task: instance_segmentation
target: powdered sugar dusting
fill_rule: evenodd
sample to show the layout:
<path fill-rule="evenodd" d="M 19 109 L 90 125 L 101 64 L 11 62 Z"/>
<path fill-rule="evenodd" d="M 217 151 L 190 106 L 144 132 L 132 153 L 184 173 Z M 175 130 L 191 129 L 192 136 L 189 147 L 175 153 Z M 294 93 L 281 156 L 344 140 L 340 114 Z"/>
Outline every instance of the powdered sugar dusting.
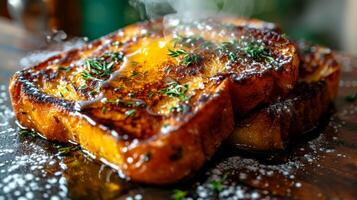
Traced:
<path fill-rule="evenodd" d="M 9 98 L 7 94 L 7 87 L 4 85 L 0 85 L 0 170 L 0 199 L 36 199 L 51 198 L 51 194 L 55 193 L 64 200 L 67 196 L 67 187 L 66 180 L 58 165 L 59 160 L 40 145 L 33 141 L 22 138 L 18 135 L 18 128 L 15 128 L 14 119 L 14 115 L 9 104 Z M 58 173 L 52 173 L 50 170 L 59 170 Z"/>

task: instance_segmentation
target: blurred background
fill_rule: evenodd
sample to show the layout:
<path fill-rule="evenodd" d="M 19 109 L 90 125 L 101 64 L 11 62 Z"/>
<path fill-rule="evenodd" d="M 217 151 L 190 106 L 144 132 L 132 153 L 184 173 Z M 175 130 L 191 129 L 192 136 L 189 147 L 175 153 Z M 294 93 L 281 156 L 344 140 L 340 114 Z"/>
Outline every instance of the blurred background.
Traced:
<path fill-rule="evenodd" d="M 16 24 L 22 28 L 40 37 L 54 29 L 62 30 L 70 37 L 85 36 L 92 40 L 131 23 L 153 17 L 166 14 L 174 11 L 170 6 L 169 2 L 173 0 L 143 0 L 139 1 L 127 0 L 17 0 L 0 0 L 0 22 L 12 21 L 6 24 Z M 357 54 L 357 0 L 236 0 L 233 9 L 229 9 L 229 14 L 235 14 L 262 19 L 268 21 L 279 23 L 292 39 L 297 39 L 302 38 L 331 47 L 337 50 L 347 52 L 353 54 Z M 206 0 L 206 2 L 216 3 L 219 6 L 229 8 L 233 1 L 225 0 Z M 0 31 L 6 27 L 0 23 Z M 160 10 L 152 14 L 151 10 Z M 188 8 L 192 5 L 188 4 Z"/>

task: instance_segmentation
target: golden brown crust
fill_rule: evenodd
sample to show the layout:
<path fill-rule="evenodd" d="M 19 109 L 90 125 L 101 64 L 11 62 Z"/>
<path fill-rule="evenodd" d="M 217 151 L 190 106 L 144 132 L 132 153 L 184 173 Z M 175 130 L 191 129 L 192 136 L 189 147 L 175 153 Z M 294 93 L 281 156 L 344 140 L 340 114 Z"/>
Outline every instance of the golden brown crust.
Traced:
<path fill-rule="evenodd" d="M 12 104 L 15 111 L 16 117 L 23 126 L 36 130 L 48 139 L 65 142 L 70 140 L 79 144 L 86 149 L 99 158 L 102 158 L 120 168 L 116 168 L 122 171 L 133 180 L 148 183 L 162 184 L 175 182 L 199 169 L 207 158 L 211 157 L 221 142 L 222 138 L 226 138 L 233 129 L 234 124 L 232 106 L 227 88 L 229 84 L 225 80 L 217 89 L 217 95 L 204 105 L 196 115 L 181 127 L 177 130 L 165 135 L 158 135 L 140 143 L 131 147 L 128 142 L 119 140 L 113 136 L 110 130 L 106 130 L 97 125 L 92 125 L 82 116 L 77 114 L 71 113 L 66 109 L 43 102 L 32 101 L 23 91 L 22 85 L 18 83 L 16 76 L 11 81 L 10 90 L 12 94 Z"/>
<path fill-rule="evenodd" d="M 299 136 L 315 128 L 318 124 L 323 115 L 327 113 L 330 103 L 335 99 L 338 89 L 338 85 L 340 73 L 340 67 L 330 49 L 310 44 L 301 41 L 298 45 L 301 60 L 300 69 L 300 83 L 296 85 L 290 96 L 264 108 L 255 111 L 250 114 L 239 123 L 228 141 L 236 146 L 247 150 L 268 151 L 273 151 L 285 149 L 290 140 Z"/>
<path fill-rule="evenodd" d="M 264 26 L 263 22 L 254 21 L 255 28 L 248 27 L 249 21 L 240 19 L 233 25 L 229 26 L 239 39 L 257 40 L 262 42 L 265 57 L 261 57 L 255 52 L 248 56 L 247 50 L 234 50 L 238 59 L 230 60 L 226 50 L 215 50 L 217 43 L 224 42 L 226 38 L 221 38 L 219 42 L 207 35 L 186 47 L 184 42 L 177 45 L 192 55 L 196 53 L 199 59 L 184 63 L 182 54 L 176 58 L 168 56 L 168 49 L 179 49 L 172 42 L 172 37 L 163 34 L 161 21 L 132 25 L 102 38 L 82 48 L 63 53 L 35 66 L 16 73 L 10 81 L 10 91 L 12 103 L 17 119 L 22 125 L 37 131 L 50 140 L 76 142 L 99 159 L 111 163 L 114 168 L 120 170 L 134 181 L 158 184 L 172 183 L 190 175 L 201 167 L 206 160 L 210 158 L 223 140 L 229 136 L 234 126 L 234 114 L 243 115 L 258 105 L 271 102 L 282 96 L 286 96 L 296 83 L 298 74 L 298 64 L 297 53 L 293 44 L 279 33 Z M 110 73 L 105 69 L 90 71 L 91 64 L 85 63 L 90 59 L 110 65 Z M 214 48 L 195 48 L 212 39 Z M 169 88 L 174 89 L 174 94 L 167 93 Z M 221 23 L 213 22 L 213 27 Z"/>

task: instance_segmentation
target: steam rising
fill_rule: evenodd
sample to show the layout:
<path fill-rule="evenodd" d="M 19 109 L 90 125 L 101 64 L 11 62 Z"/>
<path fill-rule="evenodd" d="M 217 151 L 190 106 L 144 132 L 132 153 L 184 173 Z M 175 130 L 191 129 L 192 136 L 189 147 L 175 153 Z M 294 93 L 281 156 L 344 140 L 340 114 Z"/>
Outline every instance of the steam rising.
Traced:
<path fill-rule="evenodd" d="M 213 16 L 223 16 L 227 15 L 240 16 L 250 16 L 253 10 L 255 11 L 265 7 L 267 0 L 260 0 L 259 4 L 255 4 L 253 0 L 130 0 L 131 4 L 135 7 L 139 9 L 141 16 L 144 18 L 150 19 L 155 18 L 169 14 L 175 13 L 175 17 L 177 17 L 185 21 L 198 19 Z"/>
<path fill-rule="evenodd" d="M 224 26 L 225 24 L 218 24 L 223 26 L 218 31 L 211 28 L 217 25 L 214 21 L 206 20 L 205 19 L 213 17 L 235 16 L 238 17 L 250 17 L 253 11 L 256 14 L 266 9 L 271 1 L 269 0 L 130 0 L 131 5 L 138 9 L 143 19 L 152 19 L 160 17 L 163 17 L 163 35 L 168 36 L 172 35 L 173 37 L 184 36 L 192 36 L 197 34 L 197 29 L 200 36 L 205 35 L 210 38 L 225 38 L 226 41 L 229 38 L 233 39 L 237 37 L 230 29 Z"/>

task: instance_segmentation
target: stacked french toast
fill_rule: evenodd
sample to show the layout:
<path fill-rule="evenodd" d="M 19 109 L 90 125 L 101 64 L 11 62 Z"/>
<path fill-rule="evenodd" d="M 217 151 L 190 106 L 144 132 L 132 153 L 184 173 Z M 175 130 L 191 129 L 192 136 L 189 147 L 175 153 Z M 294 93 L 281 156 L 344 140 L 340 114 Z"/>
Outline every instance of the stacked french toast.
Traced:
<path fill-rule="evenodd" d="M 304 43 L 294 43 L 274 24 L 252 19 L 232 18 L 214 18 L 191 22 L 169 22 L 158 20 L 130 25 L 79 48 L 58 54 L 40 63 L 17 72 L 11 79 L 9 88 L 13 107 L 18 121 L 23 126 L 38 132 L 48 140 L 76 143 L 100 160 L 120 171 L 134 181 L 153 184 L 166 184 L 176 182 L 191 175 L 202 167 L 212 156 L 223 141 L 228 140 L 240 148 L 263 151 L 280 150 L 286 148 L 292 138 L 300 136 L 317 126 L 337 94 L 340 69 L 333 53 L 328 48 Z"/>

